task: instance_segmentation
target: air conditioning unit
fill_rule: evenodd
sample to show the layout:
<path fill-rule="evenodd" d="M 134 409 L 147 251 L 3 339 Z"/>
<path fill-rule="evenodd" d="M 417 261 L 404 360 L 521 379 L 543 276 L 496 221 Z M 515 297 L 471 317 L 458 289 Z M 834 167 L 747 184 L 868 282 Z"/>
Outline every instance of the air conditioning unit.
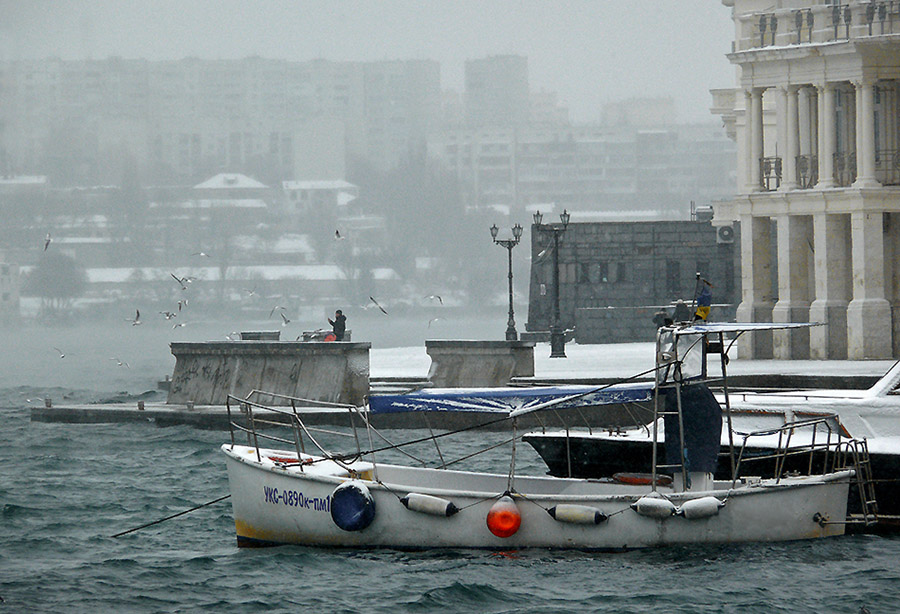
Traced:
<path fill-rule="evenodd" d="M 730 244 L 734 243 L 735 237 L 735 231 L 733 225 L 729 224 L 729 225 L 718 226 L 716 230 L 716 244 Z"/>

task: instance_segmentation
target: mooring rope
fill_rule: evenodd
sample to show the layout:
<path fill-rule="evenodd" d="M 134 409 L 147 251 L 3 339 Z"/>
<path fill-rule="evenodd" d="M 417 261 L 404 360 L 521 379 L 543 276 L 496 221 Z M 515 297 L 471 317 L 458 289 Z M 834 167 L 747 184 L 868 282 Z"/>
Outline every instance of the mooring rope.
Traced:
<path fill-rule="evenodd" d="M 207 506 L 214 504 L 229 498 L 232 494 L 227 494 L 216 499 L 166 517 L 113 535 L 110 537 L 116 538 L 163 522 L 186 514 Z"/>

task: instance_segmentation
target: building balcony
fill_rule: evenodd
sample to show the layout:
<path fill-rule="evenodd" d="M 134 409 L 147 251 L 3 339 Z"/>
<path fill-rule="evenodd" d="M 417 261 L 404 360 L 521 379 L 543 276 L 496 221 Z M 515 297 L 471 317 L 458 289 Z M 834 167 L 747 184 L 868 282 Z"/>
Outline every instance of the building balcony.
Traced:
<path fill-rule="evenodd" d="M 734 44 L 733 52 L 771 47 L 786 47 L 795 45 L 825 43 L 844 40 L 900 34 L 900 0 L 857 0 L 835 4 L 828 0 L 801 0 L 791 3 L 796 6 L 781 9 L 746 13 L 737 17 L 739 38 Z"/>
<path fill-rule="evenodd" d="M 875 178 L 882 186 L 900 186 L 900 149 L 884 149 L 876 151 L 875 164 Z M 759 159 L 759 186 L 763 193 L 780 189 L 783 179 L 783 161 L 781 157 L 773 156 Z M 857 179 L 857 161 L 855 152 L 833 154 L 833 177 L 836 187 L 850 187 Z M 819 179 L 818 158 L 814 155 L 803 155 L 796 157 L 798 190 L 815 189 Z"/>

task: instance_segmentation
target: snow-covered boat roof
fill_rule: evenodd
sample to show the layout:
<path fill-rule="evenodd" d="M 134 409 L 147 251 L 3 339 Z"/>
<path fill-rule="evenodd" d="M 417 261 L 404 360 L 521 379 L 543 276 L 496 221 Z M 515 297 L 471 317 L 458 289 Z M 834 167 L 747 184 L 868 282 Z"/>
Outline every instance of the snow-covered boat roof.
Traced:
<path fill-rule="evenodd" d="M 676 335 L 706 334 L 723 333 L 734 333 L 751 332 L 765 330 L 774 330 L 796 328 L 803 328 L 823 325 L 823 323 L 815 322 L 781 323 L 755 322 L 744 323 L 728 322 L 721 322 L 699 323 L 695 322 L 685 327 L 674 329 Z"/>
<path fill-rule="evenodd" d="M 369 410 L 373 413 L 388 413 L 418 411 L 464 411 L 506 415 L 512 417 L 551 407 L 558 409 L 648 401 L 652 399 L 654 387 L 652 381 L 601 386 L 571 385 L 566 386 L 516 387 L 429 389 L 411 393 L 392 395 L 372 395 L 369 400 Z"/>

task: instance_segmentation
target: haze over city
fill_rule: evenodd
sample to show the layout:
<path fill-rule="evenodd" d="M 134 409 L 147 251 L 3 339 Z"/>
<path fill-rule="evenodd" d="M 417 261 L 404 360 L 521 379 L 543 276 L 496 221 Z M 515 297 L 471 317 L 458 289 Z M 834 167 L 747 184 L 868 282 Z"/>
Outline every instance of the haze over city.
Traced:
<path fill-rule="evenodd" d="M 79 0 L 71 2 L 1 0 L 0 60 L 58 56 L 64 59 L 102 59 L 112 56 L 153 59 L 260 57 L 301 61 L 319 58 L 340 61 L 427 59 L 440 62 L 442 88 L 462 91 L 464 60 L 500 54 L 514 54 L 528 57 L 532 89 L 555 91 L 575 122 L 597 122 L 603 104 L 629 97 L 674 97 L 681 122 L 711 122 L 709 89 L 733 86 L 734 71 L 726 58 L 734 32 L 729 9 L 719 2 L 707 0 L 651 1 L 616 0 L 547 2 L 531 0 L 424 2 L 413 0 L 361 1 L 357 0 L 248 2 L 240 0 L 203 1 Z"/>

